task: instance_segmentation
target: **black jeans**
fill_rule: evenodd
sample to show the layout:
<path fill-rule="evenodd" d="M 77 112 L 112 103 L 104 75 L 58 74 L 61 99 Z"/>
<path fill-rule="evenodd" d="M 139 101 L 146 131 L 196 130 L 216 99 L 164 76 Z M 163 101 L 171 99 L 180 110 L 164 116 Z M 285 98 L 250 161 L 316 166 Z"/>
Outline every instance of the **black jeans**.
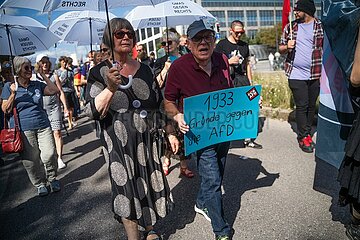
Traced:
<path fill-rule="evenodd" d="M 307 81 L 301 80 L 289 79 L 289 86 L 293 94 L 294 99 L 296 107 L 296 121 L 298 132 L 298 139 L 302 139 L 311 133 L 311 128 L 313 121 L 315 113 L 316 100 L 319 95 L 320 87 L 320 80 L 315 80 Z"/>

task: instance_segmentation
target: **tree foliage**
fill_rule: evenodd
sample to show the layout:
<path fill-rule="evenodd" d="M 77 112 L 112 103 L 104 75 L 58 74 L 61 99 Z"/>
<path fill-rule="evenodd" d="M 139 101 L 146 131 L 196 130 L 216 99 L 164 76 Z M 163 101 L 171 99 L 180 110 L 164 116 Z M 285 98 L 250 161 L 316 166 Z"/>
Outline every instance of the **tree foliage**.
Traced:
<path fill-rule="evenodd" d="M 279 23 L 275 26 L 277 27 L 265 28 L 260 28 L 256 35 L 254 39 L 249 39 L 249 38 L 245 36 L 244 39 L 245 41 L 246 39 L 249 44 L 256 44 L 267 45 L 272 48 L 276 48 L 276 44 L 279 44 L 282 32 L 281 25 L 281 23 Z M 276 43 L 276 31 L 277 31 L 277 37 L 278 41 Z"/>

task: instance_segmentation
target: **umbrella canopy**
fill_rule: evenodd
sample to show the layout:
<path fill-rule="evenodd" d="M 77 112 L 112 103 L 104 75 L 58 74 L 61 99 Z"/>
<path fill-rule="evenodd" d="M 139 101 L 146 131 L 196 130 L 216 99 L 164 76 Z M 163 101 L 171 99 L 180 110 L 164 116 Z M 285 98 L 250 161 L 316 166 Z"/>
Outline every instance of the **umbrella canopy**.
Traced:
<path fill-rule="evenodd" d="M 67 1 L 59 0 L 38 0 L 34 1 L 26 0 L 5 0 L 3 4 L 0 7 L 1 9 L 6 8 L 24 8 L 36 10 L 43 12 L 48 12 L 56 10 L 63 11 L 78 11 L 89 10 L 102 11 L 106 9 L 106 4 L 109 9 L 113 8 L 129 6 L 150 5 L 154 5 L 162 2 L 167 0 L 104 0 L 88 0 L 84 1 L 74 0 L 65 0 Z"/>
<path fill-rule="evenodd" d="M 65 41 L 76 41 L 78 45 L 85 45 L 100 44 L 102 41 L 103 34 L 107 21 L 105 12 L 89 11 L 73 11 L 63 14 L 56 19 L 55 19 L 50 27 L 50 31 L 52 32 L 62 40 Z M 116 15 L 110 13 L 110 18 L 114 18 Z"/>
<path fill-rule="evenodd" d="M 129 20 L 136 29 L 156 27 L 162 27 L 182 25 L 188 25 L 197 20 L 202 19 L 206 21 L 215 22 L 216 18 L 200 5 L 191 1 L 187 0 L 171 0 L 152 6 L 139 6 L 130 11 L 125 18 Z"/>
<path fill-rule="evenodd" d="M 46 27 L 39 22 L 29 17 L 24 16 L 20 16 L 2 15 L 0 13 L 0 55 L 19 55 L 26 54 L 38 51 L 47 50 L 60 39 L 52 33 L 47 31 Z"/>

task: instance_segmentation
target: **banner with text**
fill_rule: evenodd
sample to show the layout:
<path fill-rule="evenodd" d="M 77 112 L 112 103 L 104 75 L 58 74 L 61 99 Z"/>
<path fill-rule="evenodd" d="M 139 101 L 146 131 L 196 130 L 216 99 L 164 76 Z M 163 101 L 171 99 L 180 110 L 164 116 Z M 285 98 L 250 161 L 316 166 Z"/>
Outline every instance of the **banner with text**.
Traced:
<path fill-rule="evenodd" d="M 184 119 L 190 128 L 189 132 L 185 134 L 185 156 L 205 147 L 215 144 L 223 142 L 248 138 L 256 138 L 258 130 L 259 100 L 260 98 L 261 88 L 260 84 L 255 86 L 251 86 L 232 88 L 198 95 L 184 99 Z"/>

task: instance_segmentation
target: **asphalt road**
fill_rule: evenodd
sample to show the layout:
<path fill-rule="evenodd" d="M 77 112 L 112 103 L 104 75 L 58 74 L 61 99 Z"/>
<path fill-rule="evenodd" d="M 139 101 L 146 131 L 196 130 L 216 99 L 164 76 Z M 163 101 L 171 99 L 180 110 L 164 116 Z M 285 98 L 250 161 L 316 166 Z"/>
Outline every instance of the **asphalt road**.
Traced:
<path fill-rule="evenodd" d="M 234 239 L 265 240 L 285 239 L 294 240 L 346 240 L 344 224 L 349 223 L 348 208 L 337 207 L 337 195 L 336 170 L 323 162 L 315 159 L 314 155 L 301 152 L 297 145 L 296 136 L 292 129 L 293 124 L 277 120 L 265 119 L 263 130 L 256 141 L 265 147 L 260 150 L 241 148 L 239 142 L 234 142 L 228 156 L 225 176 L 223 184 L 225 216 L 235 230 Z M 92 122 L 83 117 L 77 127 L 70 132 L 70 136 L 65 136 L 64 159 L 68 166 L 58 174 L 62 185 L 62 191 L 41 198 L 36 195 L 36 190 L 31 184 L 21 163 L 15 155 L 7 156 L 5 166 L 0 168 L 0 239 L 57 239 L 126 239 L 123 226 L 115 221 L 111 209 L 111 200 L 110 183 L 107 171 L 108 164 L 101 154 L 100 142 L 96 139 Z M 179 164 L 174 159 L 171 173 L 168 178 L 176 205 L 174 211 L 156 225 L 156 229 L 167 239 L 205 240 L 214 238 L 209 223 L 201 216 L 195 214 L 193 208 L 200 180 L 197 176 L 193 179 L 179 178 Z M 194 161 L 190 161 L 190 168 L 195 169 Z"/>

